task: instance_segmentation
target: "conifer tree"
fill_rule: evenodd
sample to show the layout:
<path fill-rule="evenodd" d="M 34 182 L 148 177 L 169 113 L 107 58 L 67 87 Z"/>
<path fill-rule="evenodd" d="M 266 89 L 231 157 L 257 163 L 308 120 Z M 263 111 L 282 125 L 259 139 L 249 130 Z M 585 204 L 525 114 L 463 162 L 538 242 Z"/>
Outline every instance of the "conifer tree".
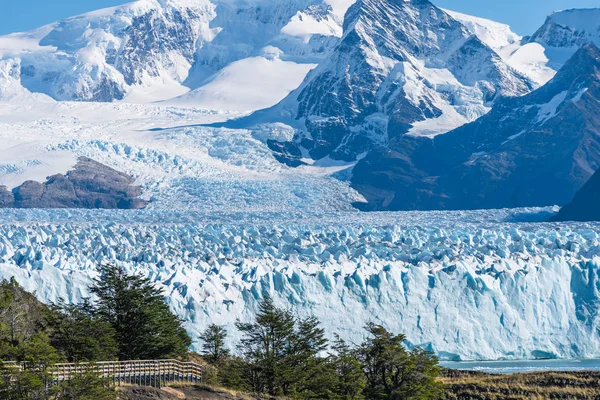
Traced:
<path fill-rule="evenodd" d="M 107 265 L 100 268 L 100 278 L 96 280 L 90 290 L 97 298 L 95 311 L 101 319 L 110 324 L 115 329 L 116 339 L 119 345 L 118 356 L 120 360 L 137 359 L 153 359 L 185 357 L 191 344 L 191 340 L 182 325 L 182 321 L 171 311 L 165 302 L 163 293 L 148 278 L 127 274 L 122 267 Z"/>
<path fill-rule="evenodd" d="M 243 334 L 240 348 L 246 360 L 250 365 L 247 378 L 250 385 L 256 393 L 266 393 L 272 396 L 283 395 L 285 386 L 294 372 L 289 363 L 290 345 L 293 339 L 294 333 L 295 319 L 289 311 L 277 308 L 270 297 L 265 297 L 259 306 L 259 310 L 253 323 L 243 323 L 239 322 L 235 325 Z"/>
<path fill-rule="evenodd" d="M 338 400 L 356 400 L 362 398 L 362 393 L 365 387 L 365 376 L 361 364 L 356 355 L 356 351 L 351 348 L 340 336 L 336 334 L 332 347 L 333 353 L 330 357 L 330 361 L 336 378 L 335 385 L 333 390 Z"/>
<path fill-rule="evenodd" d="M 203 343 L 203 349 L 202 356 L 204 360 L 213 365 L 220 365 L 224 359 L 230 356 L 230 351 L 225 347 L 225 343 L 227 336 L 227 330 L 223 327 L 212 323 L 200 336 L 199 338 Z"/>
<path fill-rule="evenodd" d="M 286 395 L 295 395 L 300 394 L 305 398 L 326 398 L 330 397 L 332 382 L 332 375 L 326 358 L 319 356 L 328 349 L 328 341 L 325 336 L 325 331 L 321 328 L 320 323 L 316 317 L 312 316 L 304 319 L 296 319 L 295 330 L 290 346 L 290 350 L 288 360 L 292 374 L 289 381 L 284 385 L 284 391 Z"/>
<path fill-rule="evenodd" d="M 66 305 L 62 303 L 52 306 L 47 318 L 47 323 L 50 330 L 50 342 L 63 356 L 69 362 L 100 361 L 107 361 L 116 359 L 118 350 L 118 344 L 115 338 L 116 333 L 112 325 L 99 318 L 94 312 L 93 306 L 87 300 L 81 304 L 75 305 Z"/>
<path fill-rule="evenodd" d="M 405 336 L 392 334 L 382 327 L 371 323 L 366 326 L 370 337 L 359 347 L 358 355 L 363 367 L 366 379 L 366 386 L 364 392 L 366 398 L 375 400 L 436 399 L 440 397 L 441 389 L 436 380 L 439 373 L 438 360 L 431 354 L 420 349 L 409 351 L 404 347 Z"/>

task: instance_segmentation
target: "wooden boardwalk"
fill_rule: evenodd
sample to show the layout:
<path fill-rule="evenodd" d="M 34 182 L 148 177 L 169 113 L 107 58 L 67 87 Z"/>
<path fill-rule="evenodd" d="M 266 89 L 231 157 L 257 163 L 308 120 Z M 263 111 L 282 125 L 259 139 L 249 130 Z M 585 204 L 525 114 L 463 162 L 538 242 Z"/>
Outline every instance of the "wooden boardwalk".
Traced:
<path fill-rule="evenodd" d="M 90 373 L 94 374 L 105 380 L 108 384 L 116 386 L 131 385 L 161 387 L 169 383 L 176 382 L 201 383 L 203 378 L 203 367 L 196 363 L 173 360 L 133 360 L 131 361 L 114 361 L 90 363 L 62 363 L 49 366 L 46 370 L 49 380 L 54 384 L 65 381 L 69 381 L 75 377 Z M 18 363 L 4 363 L 4 367 L 19 369 L 19 371 L 27 369 L 27 365 Z"/>

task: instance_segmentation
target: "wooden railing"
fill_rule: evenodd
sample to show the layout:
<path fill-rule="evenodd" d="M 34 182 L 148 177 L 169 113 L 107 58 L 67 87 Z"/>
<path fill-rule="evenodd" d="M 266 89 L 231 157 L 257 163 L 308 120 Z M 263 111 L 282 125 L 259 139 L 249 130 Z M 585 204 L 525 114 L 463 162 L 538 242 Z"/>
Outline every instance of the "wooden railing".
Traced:
<path fill-rule="evenodd" d="M 131 361 L 114 361 L 90 363 L 61 363 L 48 366 L 45 371 L 51 384 L 56 384 L 89 373 L 96 375 L 111 385 L 117 386 L 130 385 L 161 387 L 169 383 L 176 382 L 201 383 L 203 378 L 203 367 L 196 363 L 173 360 L 133 360 Z M 10 374 L 11 369 L 22 371 L 30 368 L 26 363 L 3 363 L 6 373 Z"/>

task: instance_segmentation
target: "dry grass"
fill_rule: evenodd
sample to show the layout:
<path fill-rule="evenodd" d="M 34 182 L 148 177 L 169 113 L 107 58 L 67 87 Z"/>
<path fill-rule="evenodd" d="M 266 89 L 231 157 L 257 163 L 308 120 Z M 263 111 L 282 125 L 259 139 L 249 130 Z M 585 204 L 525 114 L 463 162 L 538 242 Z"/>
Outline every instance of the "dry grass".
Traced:
<path fill-rule="evenodd" d="M 182 390 L 188 395 L 194 396 L 192 395 L 199 393 L 209 393 L 215 395 L 214 397 L 217 397 L 225 399 L 246 400 L 253 400 L 257 398 L 246 393 L 213 385 L 203 384 L 196 384 L 184 382 L 175 382 L 168 385 L 171 388 Z"/>
<path fill-rule="evenodd" d="M 453 371 L 447 371 L 441 379 L 447 390 L 447 399 L 510 400 L 541 399 L 600 399 L 600 372 L 556 372 L 503 375 L 493 375 L 473 372 Z"/>

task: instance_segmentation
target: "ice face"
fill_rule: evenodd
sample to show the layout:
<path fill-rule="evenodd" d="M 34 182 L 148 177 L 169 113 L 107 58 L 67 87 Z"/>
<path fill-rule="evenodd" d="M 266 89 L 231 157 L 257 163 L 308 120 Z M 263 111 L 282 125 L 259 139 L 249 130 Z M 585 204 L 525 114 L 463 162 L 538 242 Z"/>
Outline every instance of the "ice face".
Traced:
<path fill-rule="evenodd" d="M 186 327 L 195 339 L 210 321 L 225 325 L 231 331 L 231 344 L 240 338 L 234 327 L 235 320 L 250 320 L 261 298 L 267 294 L 298 315 L 316 315 L 330 336 L 335 332 L 356 343 L 363 338 L 362 326 L 370 320 L 406 334 L 411 345 L 421 345 L 450 360 L 553 357 L 566 358 L 599 356 L 598 317 L 598 275 L 600 268 L 599 224 L 561 224 L 502 222 L 518 220 L 530 211 L 399 213 L 268 214 L 222 215 L 149 210 L 140 212 L 49 210 L 1 210 L 3 224 L 0 228 L 0 277 L 15 276 L 27 288 L 46 301 L 77 301 L 88 295 L 86 286 L 96 275 L 96 266 L 105 262 L 122 265 L 132 272 L 145 274 L 163 288 L 172 308 L 186 320 Z M 552 211 L 545 210 L 537 215 L 544 218 Z"/>

